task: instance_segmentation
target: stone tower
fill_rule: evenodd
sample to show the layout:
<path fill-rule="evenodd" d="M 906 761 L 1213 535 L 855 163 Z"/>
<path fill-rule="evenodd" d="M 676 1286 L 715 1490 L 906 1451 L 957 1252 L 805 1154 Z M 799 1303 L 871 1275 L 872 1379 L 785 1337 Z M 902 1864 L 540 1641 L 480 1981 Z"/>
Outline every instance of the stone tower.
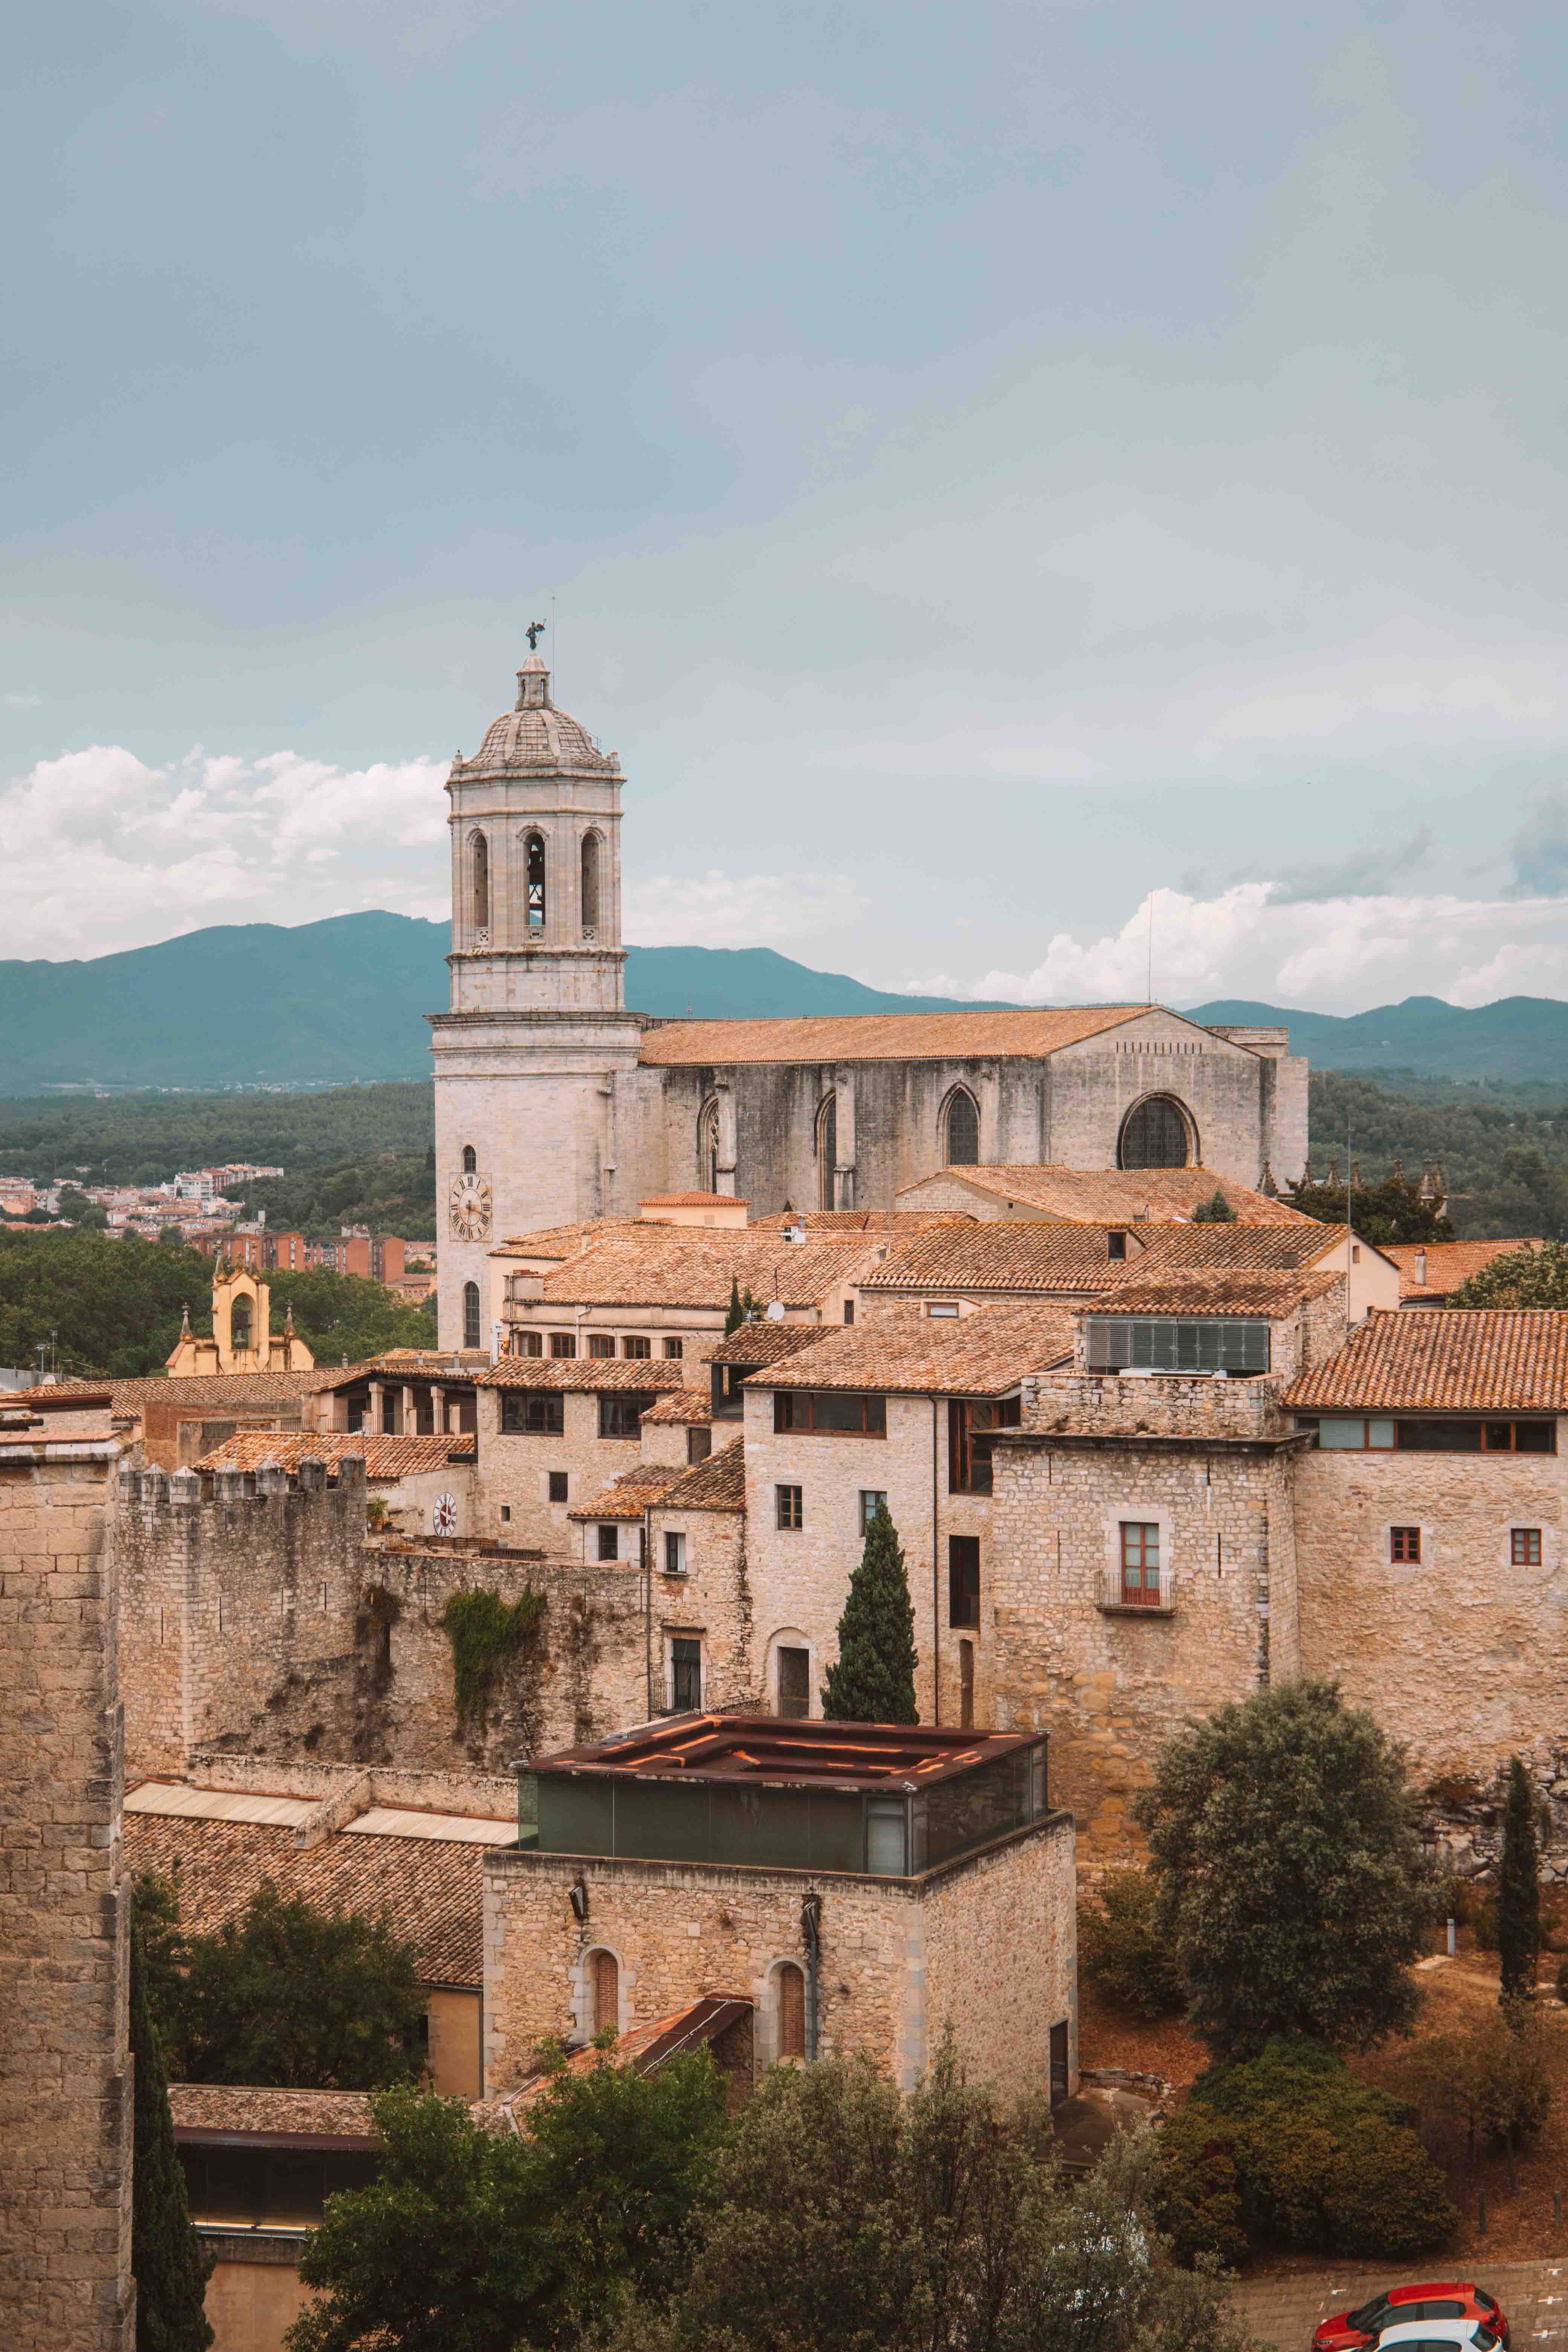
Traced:
<path fill-rule="evenodd" d="M 492 722 L 475 758 L 455 757 L 448 781 L 453 917 L 449 1012 L 432 1016 L 437 1137 L 440 1345 L 489 1348 L 500 1301 L 489 1253 L 506 1235 L 631 1207 L 618 1185 L 626 1119 L 636 1115 L 647 1088 L 637 1069 L 641 1023 L 625 1010 L 620 913 L 622 773 L 617 754 L 602 752 L 581 724 L 552 703 L 548 666 L 532 651 L 519 672 L 516 707 Z"/>

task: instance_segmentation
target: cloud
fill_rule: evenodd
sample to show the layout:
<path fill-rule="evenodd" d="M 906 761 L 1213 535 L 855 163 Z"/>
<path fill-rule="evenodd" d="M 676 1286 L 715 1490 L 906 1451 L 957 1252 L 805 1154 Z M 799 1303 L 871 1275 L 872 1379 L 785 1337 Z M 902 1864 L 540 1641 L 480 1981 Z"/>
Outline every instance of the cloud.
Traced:
<path fill-rule="evenodd" d="M 1510 847 L 1515 876 L 1510 895 L 1557 894 L 1568 889 L 1568 804 L 1561 790 L 1540 797 L 1514 834 Z"/>
<path fill-rule="evenodd" d="M 281 751 L 255 761 L 196 749 L 167 767 L 151 767 L 121 744 L 98 744 L 44 761 L 0 789 L 0 837 L 5 841 L 9 953 L 53 960 L 110 952 L 224 920 L 303 922 L 352 908 L 374 906 L 412 912 L 446 905 L 444 767 L 427 759 L 347 771 Z"/>
<path fill-rule="evenodd" d="M 1435 827 L 1424 824 L 1402 839 L 1381 847 L 1372 844 L 1352 851 L 1338 861 L 1316 866 L 1305 866 L 1279 877 L 1275 886 L 1275 903 L 1310 902 L 1380 894 L 1430 853 L 1437 841 Z"/>
<path fill-rule="evenodd" d="M 798 872 L 731 876 L 714 868 L 700 877 L 652 876 L 627 885 L 624 914 L 624 936 L 644 946 L 690 944 L 726 948 L 799 942 L 817 933 L 862 921 L 869 905 L 854 878 L 847 875 Z"/>
<path fill-rule="evenodd" d="M 1283 1006 L 1348 1012 L 1411 993 L 1430 993 L 1459 1005 L 1478 1005 L 1511 993 L 1568 995 L 1568 902 L 1560 898 L 1466 899 L 1453 895 L 1402 896 L 1386 893 L 1292 898 L 1274 881 L 1240 882 L 1207 898 L 1163 888 L 1147 896 L 1116 931 L 1087 938 L 1058 930 L 1030 971 L 991 970 L 956 985 L 949 976 L 911 979 L 909 991 L 1036 1003 L 1142 1002 L 1148 989 L 1152 958 L 1153 995 L 1179 1006 L 1224 997 L 1259 1000 Z"/>

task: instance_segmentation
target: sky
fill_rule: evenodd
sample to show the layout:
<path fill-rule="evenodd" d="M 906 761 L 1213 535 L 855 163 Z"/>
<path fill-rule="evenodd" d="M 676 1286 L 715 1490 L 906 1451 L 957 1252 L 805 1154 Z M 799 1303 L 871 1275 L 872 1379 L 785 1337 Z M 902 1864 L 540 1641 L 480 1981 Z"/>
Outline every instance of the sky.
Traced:
<path fill-rule="evenodd" d="M 626 766 L 626 938 L 643 944 L 763 945 L 887 988 L 1039 1002 L 1245 998 L 1342 1013 L 1424 992 L 1471 1005 L 1516 992 L 1568 997 L 1568 19 L 1560 6 L 1021 0 L 518 5 L 518 0 L 80 0 L 11 25 L 0 155 L 7 236 L 0 535 L 0 955 L 89 957 L 217 922 L 303 921 L 363 907 L 447 915 L 446 768 L 512 699 L 526 623 L 544 617 L 556 695 Z"/>

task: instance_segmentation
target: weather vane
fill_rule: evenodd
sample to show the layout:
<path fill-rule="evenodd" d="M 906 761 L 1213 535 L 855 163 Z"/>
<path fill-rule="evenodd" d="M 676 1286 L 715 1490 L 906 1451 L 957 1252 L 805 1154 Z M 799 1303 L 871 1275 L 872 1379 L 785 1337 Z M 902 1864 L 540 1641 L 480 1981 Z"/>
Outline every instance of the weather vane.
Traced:
<path fill-rule="evenodd" d="M 536 650 L 538 636 L 544 632 L 547 625 L 542 621 L 535 621 L 528 625 L 525 633 L 529 641 L 531 653 Z"/>

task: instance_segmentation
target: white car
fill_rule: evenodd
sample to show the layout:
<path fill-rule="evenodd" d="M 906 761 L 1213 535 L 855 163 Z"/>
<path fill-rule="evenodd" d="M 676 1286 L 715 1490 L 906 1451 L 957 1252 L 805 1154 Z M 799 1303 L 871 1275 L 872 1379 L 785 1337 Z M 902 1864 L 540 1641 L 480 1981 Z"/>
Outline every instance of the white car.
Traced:
<path fill-rule="evenodd" d="M 1463 2317 L 1455 2319 L 1414 2320 L 1393 2325 L 1382 2330 L 1376 2339 L 1377 2352 L 1393 2352 L 1393 2347 L 1404 2347 L 1404 2352 L 1495 2352 L 1503 2339 L 1481 2320 Z"/>

